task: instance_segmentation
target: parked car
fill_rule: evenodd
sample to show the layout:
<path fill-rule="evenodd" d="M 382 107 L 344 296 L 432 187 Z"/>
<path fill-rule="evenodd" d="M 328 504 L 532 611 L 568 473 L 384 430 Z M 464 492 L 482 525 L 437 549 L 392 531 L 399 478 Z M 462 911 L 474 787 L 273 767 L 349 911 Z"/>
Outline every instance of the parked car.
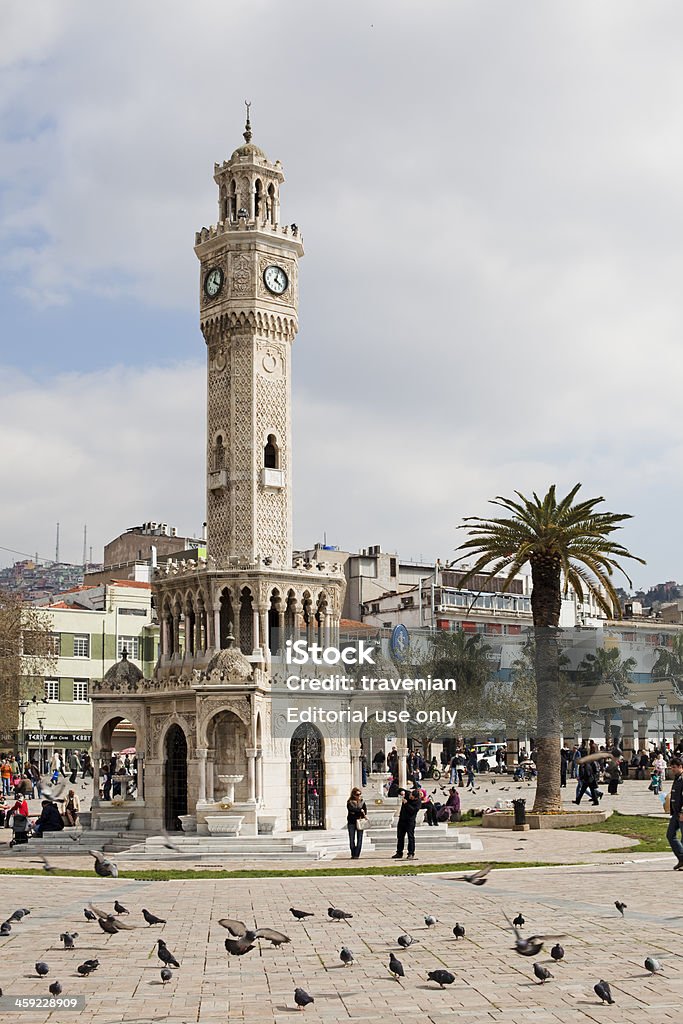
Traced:
<path fill-rule="evenodd" d="M 496 758 L 496 753 L 499 749 L 507 747 L 505 743 L 484 743 L 474 745 L 477 756 L 477 767 L 479 772 L 486 772 L 488 771 L 497 772 L 501 769 Z"/>

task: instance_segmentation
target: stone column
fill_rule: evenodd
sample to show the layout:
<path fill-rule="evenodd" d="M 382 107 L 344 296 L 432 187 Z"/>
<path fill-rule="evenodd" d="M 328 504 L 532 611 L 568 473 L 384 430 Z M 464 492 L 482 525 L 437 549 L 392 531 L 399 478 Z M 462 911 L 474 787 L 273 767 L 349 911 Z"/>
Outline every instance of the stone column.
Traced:
<path fill-rule="evenodd" d="M 197 755 L 199 763 L 199 782 L 198 803 L 206 802 L 207 796 L 207 758 L 208 750 L 205 748 L 197 748 Z"/>
<path fill-rule="evenodd" d="M 260 615 L 258 609 L 252 609 L 252 638 L 253 652 L 257 652 L 260 646 L 260 631 L 259 627 Z"/>
<path fill-rule="evenodd" d="M 264 767 L 263 752 L 262 748 L 257 748 L 257 770 L 256 777 L 257 781 L 256 788 L 256 797 L 259 804 L 263 803 L 264 785 Z"/>
<path fill-rule="evenodd" d="M 240 643 L 240 612 L 239 593 L 237 601 L 232 603 L 233 619 L 233 634 L 235 638 L 235 644 L 236 648 L 241 650 Z"/>
<path fill-rule="evenodd" d="M 166 616 L 162 616 L 160 643 L 160 648 L 161 646 L 160 655 L 162 660 L 168 657 L 168 648 L 169 644 L 168 629 L 168 620 Z"/>
<path fill-rule="evenodd" d="M 360 760 L 361 753 L 359 749 L 351 748 L 350 752 L 351 766 L 351 776 L 352 786 L 362 788 L 362 774 Z"/>
<path fill-rule="evenodd" d="M 210 802 L 215 801 L 214 786 L 214 763 L 215 751 L 209 748 L 207 751 L 206 770 L 206 799 Z"/>
<path fill-rule="evenodd" d="M 278 613 L 278 629 L 277 648 L 277 652 L 283 653 L 285 649 L 285 612 L 281 609 Z"/>
<path fill-rule="evenodd" d="M 638 731 L 638 737 L 639 749 L 647 748 L 646 747 L 648 736 L 648 725 L 651 714 L 651 709 L 646 709 L 645 711 L 637 713 Z"/>
<path fill-rule="evenodd" d="M 173 631 L 174 649 L 171 653 L 176 656 L 180 651 L 180 613 L 173 613 Z"/>
<path fill-rule="evenodd" d="M 245 751 L 247 759 L 248 789 L 248 803 L 256 803 L 256 764 L 257 748 L 253 747 L 246 747 Z"/>
<path fill-rule="evenodd" d="M 268 608 L 260 608 L 258 614 L 260 626 L 259 629 L 259 635 L 260 641 L 258 645 L 255 645 L 255 649 L 260 646 L 266 654 L 269 649 L 269 623 Z"/>
<path fill-rule="evenodd" d="M 407 765 L 406 761 L 408 753 L 408 747 L 397 743 L 399 775 L 398 781 L 401 788 L 407 788 Z"/>

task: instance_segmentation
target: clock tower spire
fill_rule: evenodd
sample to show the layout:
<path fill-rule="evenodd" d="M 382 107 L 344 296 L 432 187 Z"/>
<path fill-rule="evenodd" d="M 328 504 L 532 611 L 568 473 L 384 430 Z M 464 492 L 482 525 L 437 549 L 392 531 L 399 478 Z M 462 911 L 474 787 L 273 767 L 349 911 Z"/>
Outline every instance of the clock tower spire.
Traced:
<path fill-rule="evenodd" d="M 303 255 L 303 241 L 296 227 L 280 225 L 280 188 L 285 178 L 279 160 L 272 163 L 253 141 L 248 101 L 243 143 L 228 160 L 214 166 L 214 179 L 218 188 L 218 223 L 197 233 L 195 251 L 200 263 L 200 326 L 207 345 L 207 554 L 219 568 L 263 562 L 276 568 L 292 568 L 291 393 L 291 346 L 298 329 L 298 261 Z"/>

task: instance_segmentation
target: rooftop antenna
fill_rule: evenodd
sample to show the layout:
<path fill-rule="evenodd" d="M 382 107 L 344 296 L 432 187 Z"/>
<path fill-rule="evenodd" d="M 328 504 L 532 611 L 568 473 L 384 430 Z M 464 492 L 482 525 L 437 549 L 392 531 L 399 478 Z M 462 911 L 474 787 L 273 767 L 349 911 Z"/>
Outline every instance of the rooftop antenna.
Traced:
<path fill-rule="evenodd" d="M 87 547 L 87 525 L 88 524 L 84 525 L 83 538 L 83 566 L 85 567 L 86 563 Z"/>
<path fill-rule="evenodd" d="M 56 527 L 56 537 L 55 558 L 55 562 L 59 564 L 59 552 L 60 530 L 60 524 L 61 523 L 57 522 Z"/>
<path fill-rule="evenodd" d="M 246 111 L 246 117 L 245 130 L 243 134 L 246 143 L 251 142 L 252 136 L 251 126 L 250 121 L 250 113 L 251 101 L 245 101 Z"/>

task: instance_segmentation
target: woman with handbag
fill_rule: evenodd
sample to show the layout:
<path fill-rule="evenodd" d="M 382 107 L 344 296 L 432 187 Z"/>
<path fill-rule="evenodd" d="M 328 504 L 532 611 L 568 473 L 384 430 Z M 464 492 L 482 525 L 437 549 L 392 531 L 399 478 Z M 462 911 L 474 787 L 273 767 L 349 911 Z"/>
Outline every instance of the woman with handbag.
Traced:
<path fill-rule="evenodd" d="M 352 859 L 358 859 L 362 850 L 363 831 L 367 826 L 368 822 L 366 805 L 362 798 L 362 791 L 355 787 L 351 792 L 347 805 L 347 825 Z"/>

